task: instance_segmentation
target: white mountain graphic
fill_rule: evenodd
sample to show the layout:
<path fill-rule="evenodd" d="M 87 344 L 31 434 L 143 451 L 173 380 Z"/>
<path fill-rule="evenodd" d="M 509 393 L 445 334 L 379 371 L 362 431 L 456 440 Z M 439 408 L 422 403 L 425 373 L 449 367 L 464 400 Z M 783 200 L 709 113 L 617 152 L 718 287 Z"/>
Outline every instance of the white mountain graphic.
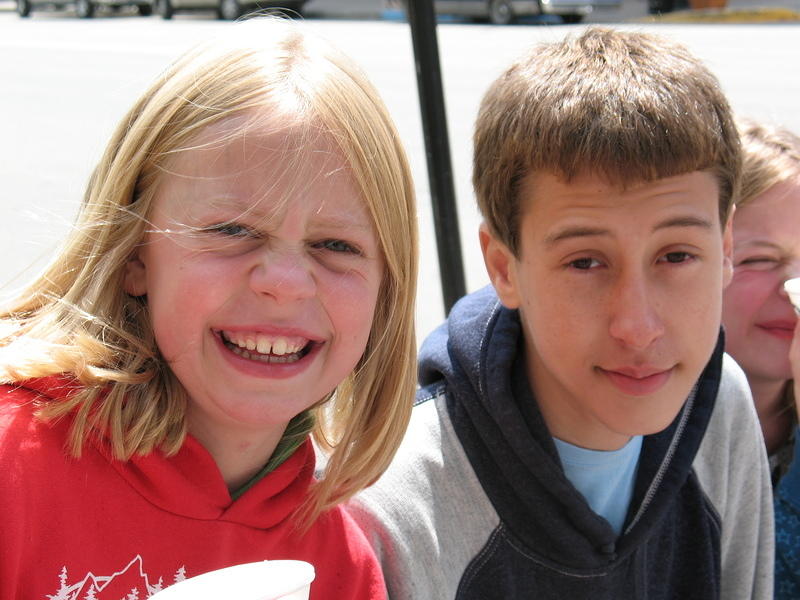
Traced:
<path fill-rule="evenodd" d="M 47 595 L 48 600 L 144 600 L 164 588 L 163 577 L 159 577 L 156 582 L 151 583 L 150 578 L 144 569 L 142 556 L 137 555 L 122 569 L 109 575 L 96 575 L 90 571 L 81 581 L 72 584 L 68 583 L 68 576 L 66 566 L 62 568 L 59 578 L 60 588 L 52 595 Z M 172 580 L 167 585 L 181 581 L 186 578 L 186 570 L 184 565 L 176 570 Z"/>

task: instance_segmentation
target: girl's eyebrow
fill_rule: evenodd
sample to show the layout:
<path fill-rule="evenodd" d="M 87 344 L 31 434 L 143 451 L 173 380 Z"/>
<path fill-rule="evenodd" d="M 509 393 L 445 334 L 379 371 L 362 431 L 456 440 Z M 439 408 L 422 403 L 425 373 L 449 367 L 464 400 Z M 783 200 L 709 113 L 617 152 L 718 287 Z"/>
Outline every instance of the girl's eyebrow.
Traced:
<path fill-rule="evenodd" d="M 251 218 L 258 222 L 268 222 L 274 218 L 274 212 L 265 212 L 251 202 L 236 196 L 221 196 L 209 200 L 209 205 L 216 209 L 229 210 L 236 213 L 236 218 L 245 217 Z M 351 213 L 337 214 L 326 214 L 317 212 L 314 219 L 316 228 L 323 228 L 366 231 L 371 231 L 373 228 L 368 216 L 359 214 L 347 215 Z"/>
<path fill-rule="evenodd" d="M 739 249 L 752 247 L 759 248 L 764 248 L 771 249 L 779 251 L 782 250 L 781 246 L 771 240 L 767 239 L 752 239 L 736 244 L 735 242 L 734 246 Z"/>
<path fill-rule="evenodd" d="M 320 227 L 335 229 L 355 229 L 365 231 L 372 231 L 372 224 L 367 220 L 358 217 L 350 218 L 334 215 L 326 215 L 316 222 L 316 225 Z"/>

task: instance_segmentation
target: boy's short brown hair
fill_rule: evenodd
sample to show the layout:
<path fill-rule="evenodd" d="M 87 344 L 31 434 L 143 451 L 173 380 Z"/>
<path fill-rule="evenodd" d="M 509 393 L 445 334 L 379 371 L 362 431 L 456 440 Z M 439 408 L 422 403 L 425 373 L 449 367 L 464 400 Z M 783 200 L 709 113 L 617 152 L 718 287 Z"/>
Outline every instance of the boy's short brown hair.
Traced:
<path fill-rule="evenodd" d="M 594 174 L 622 186 L 707 169 L 718 177 L 720 192 L 720 219 L 724 223 L 738 191 L 741 165 L 739 140 L 729 105 L 715 76 L 682 45 L 654 35 L 595 27 L 557 42 L 539 44 L 507 69 L 490 87 L 481 103 L 474 138 L 473 181 L 479 207 L 491 230 L 515 255 L 519 255 L 518 231 L 520 218 L 519 186 L 523 178 L 532 171 L 547 171 L 568 181 L 582 173 Z"/>
<path fill-rule="evenodd" d="M 742 144 L 743 162 L 741 191 L 736 202 L 737 206 L 747 204 L 775 185 L 791 180 L 800 178 L 800 137 L 783 127 L 761 123 L 748 119 L 741 118 L 737 122 Z"/>

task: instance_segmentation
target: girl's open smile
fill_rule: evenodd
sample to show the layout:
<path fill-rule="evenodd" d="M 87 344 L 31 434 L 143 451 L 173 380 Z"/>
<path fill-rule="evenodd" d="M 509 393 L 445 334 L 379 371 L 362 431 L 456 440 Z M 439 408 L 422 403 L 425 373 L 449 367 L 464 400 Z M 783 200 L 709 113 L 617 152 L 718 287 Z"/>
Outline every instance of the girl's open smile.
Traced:
<path fill-rule="evenodd" d="M 214 336 L 218 341 L 219 352 L 229 365 L 245 376 L 269 379 L 285 379 L 298 375 L 310 367 L 324 345 L 324 341 L 313 341 L 307 338 L 245 334 L 232 334 L 236 342 L 230 339 L 225 331 L 214 332 Z"/>

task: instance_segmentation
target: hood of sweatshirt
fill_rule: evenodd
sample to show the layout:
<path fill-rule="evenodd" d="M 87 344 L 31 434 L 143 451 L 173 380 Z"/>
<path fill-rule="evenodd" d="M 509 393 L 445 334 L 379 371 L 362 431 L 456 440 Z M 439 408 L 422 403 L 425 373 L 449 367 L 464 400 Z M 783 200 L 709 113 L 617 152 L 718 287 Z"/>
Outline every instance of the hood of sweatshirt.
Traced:
<path fill-rule="evenodd" d="M 256 483 L 236 500 L 232 500 L 226 484 L 212 456 L 195 437 L 188 435 L 178 453 L 169 457 L 159 450 L 124 461 L 113 458 L 107 438 L 93 436 L 84 448 L 84 453 L 97 452 L 110 467 L 145 499 L 163 510 L 194 519 L 227 521 L 261 529 L 269 529 L 285 522 L 304 500 L 313 479 L 315 459 L 313 447 L 309 438 L 280 466 Z M 27 381 L 15 387 L 15 398 L 29 399 L 37 403 L 61 400 L 80 389 L 73 379 L 56 376 Z M 62 446 L 71 423 L 70 418 L 47 425 Z"/>
<path fill-rule="evenodd" d="M 565 476 L 551 435 L 539 412 L 526 374 L 524 345 L 518 313 L 502 306 L 490 286 L 461 299 L 453 308 L 448 319 L 425 340 L 420 353 L 419 379 L 421 386 L 446 384 L 447 409 L 455 430 L 486 493 L 506 528 L 531 548 L 545 548 L 556 563 L 583 570 L 603 567 L 632 553 L 663 515 L 687 478 L 712 411 L 721 373 L 722 353 L 721 336 L 713 356 L 679 414 L 666 430 L 644 438 L 632 502 L 622 536 L 618 539 L 609 524 L 595 513 Z"/>

